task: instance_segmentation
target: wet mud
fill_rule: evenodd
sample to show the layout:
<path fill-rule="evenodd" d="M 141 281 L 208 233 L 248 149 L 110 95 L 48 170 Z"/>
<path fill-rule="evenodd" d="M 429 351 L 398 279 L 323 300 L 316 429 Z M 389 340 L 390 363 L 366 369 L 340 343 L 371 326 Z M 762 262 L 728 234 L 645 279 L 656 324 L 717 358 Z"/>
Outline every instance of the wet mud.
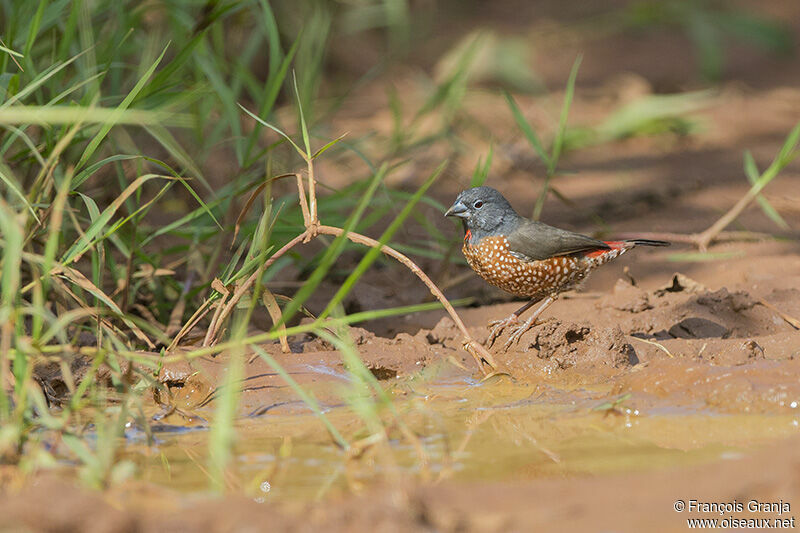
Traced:
<path fill-rule="evenodd" d="M 319 420 L 265 361 L 248 356 L 243 380 L 234 458 L 228 475 L 229 495 L 223 500 L 208 499 L 209 476 L 204 471 L 210 421 L 228 361 L 227 354 L 167 365 L 161 371 L 160 411 L 153 405 L 153 443 L 131 428 L 123 456 L 137 465 L 138 480 L 109 488 L 103 495 L 73 490 L 67 468 L 61 480 L 49 476 L 10 492 L 0 507 L 8 522 L 35 531 L 87 531 L 226 531 L 268 521 L 277 530 L 314 531 L 321 527 L 335 531 L 520 531 L 559 524 L 559 530 L 683 531 L 686 520 L 671 508 L 677 499 L 790 501 L 800 495 L 798 481 L 800 430 L 800 332 L 787 320 L 800 311 L 796 289 L 787 286 L 784 265 L 772 260 L 759 270 L 759 283 L 741 282 L 747 259 L 728 266 L 723 280 L 713 267 L 693 278 L 679 272 L 633 278 L 628 271 L 605 291 L 587 291 L 559 300 L 547 315 L 506 352 L 499 338 L 492 353 L 509 373 L 482 381 L 451 320 L 440 313 L 426 314 L 431 327 L 386 338 L 359 326 L 351 328 L 351 337 L 366 365 L 390 395 L 420 443 L 419 450 L 390 429 L 389 461 L 377 451 L 349 460 L 334 446 Z M 319 339 L 300 335 L 291 339 L 292 353 L 282 354 L 277 343 L 263 346 L 304 387 L 312 392 L 332 422 L 346 434 L 357 434 L 361 423 L 346 405 L 352 378 L 338 353 Z M 487 322 L 515 310 L 517 302 L 464 309 L 465 322 L 479 340 L 488 337 Z M 751 244 L 740 247 L 759 257 L 784 249 L 769 244 Z M 31 512 L 32 501 L 59 500 L 43 514 Z"/>

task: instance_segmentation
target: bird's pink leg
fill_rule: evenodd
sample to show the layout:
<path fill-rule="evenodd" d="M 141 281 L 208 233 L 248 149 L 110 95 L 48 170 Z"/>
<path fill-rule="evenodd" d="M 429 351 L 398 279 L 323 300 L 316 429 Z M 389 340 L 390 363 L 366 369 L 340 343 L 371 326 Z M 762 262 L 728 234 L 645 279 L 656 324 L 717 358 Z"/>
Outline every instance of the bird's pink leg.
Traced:
<path fill-rule="evenodd" d="M 490 322 L 488 325 L 492 328 L 490 334 L 488 341 L 488 346 L 491 347 L 497 338 L 501 335 L 505 328 L 514 325 L 518 323 L 519 316 L 536 303 L 542 300 L 539 298 L 534 298 L 518 309 L 508 317 L 504 319 Z"/>
<path fill-rule="evenodd" d="M 541 306 L 522 324 L 516 327 L 503 347 L 504 351 L 507 351 L 511 345 L 520 340 L 521 336 L 533 326 L 540 315 L 557 299 L 558 295 L 551 295 L 545 299 Z"/>

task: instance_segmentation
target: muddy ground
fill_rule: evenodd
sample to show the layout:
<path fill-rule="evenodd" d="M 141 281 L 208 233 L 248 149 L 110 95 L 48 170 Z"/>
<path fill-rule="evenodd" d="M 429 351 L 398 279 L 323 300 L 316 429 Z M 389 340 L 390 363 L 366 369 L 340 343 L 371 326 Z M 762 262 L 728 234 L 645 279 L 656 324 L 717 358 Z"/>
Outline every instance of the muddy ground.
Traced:
<path fill-rule="evenodd" d="M 24 482 L 9 474 L 0 507 L 1 529 L 19 531 L 221 531 L 244 530 L 331 531 L 685 531 L 687 517 L 723 518 L 731 515 L 675 512 L 676 500 L 789 502 L 788 520 L 800 510 L 800 240 L 800 165 L 795 161 L 765 191 L 765 196 L 791 226 L 779 231 L 755 203 L 729 228 L 778 236 L 717 244 L 702 259 L 680 254 L 696 250 L 679 243 L 668 249 L 637 249 L 594 273 L 582 291 L 560 298 L 517 344 L 503 352 L 504 336 L 491 351 L 509 374 L 482 382 L 472 359 L 461 347 L 461 335 L 444 312 L 428 312 L 359 325 L 350 331 L 361 356 L 392 396 L 425 449 L 426 460 L 392 427 L 389 462 L 377 451 L 347 462 L 333 447 L 325 431 L 270 366 L 259 359 L 248 361 L 240 410 L 242 417 L 228 497 L 211 498 L 202 469 L 214 395 L 226 368 L 227 355 L 171 365 L 161 373 L 177 411 L 157 414 L 154 446 L 132 429 L 125 455 L 140 468 L 136 480 L 98 493 L 75 489 L 68 465 L 57 476 L 35 476 Z M 725 77 L 696 116 L 702 126 L 698 134 L 632 138 L 568 153 L 554 185 L 570 203 L 548 200 L 542 219 L 556 226 L 606 236 L 644 232 L 692 233 L 708 227 L 749 189 L 741 165 L 744 150 L 750 150 L 763 170 L 800 117 L 800 69 L 796 58 L 781 58 L 734 44 L 727 50 Z M 546 132 L 557 115 L 563 84 L 576 53 L 585 53 L 570 122 L 595 124 L 611 109 L 642 95 L 701 88 L 688 41 L 675 29 L 605 34 L 570 29 L 584 16 L 550 1 L 534 9 L 519 1 L 481 6 L 479 16 L 454 20 L 446 35 L 432 40 L 418 67 L 401 66 L 358 89 L 332 119 L 331 131 L 388 132 L 387 86 L 394 85 L 410 108 L 423 97 L 415 68 L 435 69 L 435 58 L 480 19 L 489 27 L 537 40 L 534 69 L 553 95 L 517 98 L 527 117 Z M 479 127 L 463 129 L 466 146 L 451 154 L 441 142 L 424 149 L 389 179 L 393 187 L 412 187 L 447 155 L 454 159 L 430 195 L 445 205 L 467 184 L 478 155 L 485 153 L 491 136 L 497 152 L 488 183 L 504 192 L 522 213 L 531 210 L 541 186 L 542 168 L 517 130 L 502 98 L 487 89 L 468 92 L 463 107 Z M 349 382 L 339 354 L 318 338 L 292 337 L 293 354 L 282 354 L 277 343 L 264 346 L 303 385 L 309 387 L 345 434 L 357 432 L 359 424 L 348 414 L 342 390 Z M 475 304 L 458 312 L 480 342 L 488 337 L 487 321 L 507 316 L 521 304 L 468 273 L 466 264 L 448 268 L 422 258 L 421 263 L 453 298 L 475 297 Z M 347 303 L 349 312 L 423 302 L 429 295 L 413 275 L 387 263 L 372 270 Z M 358 163 L 344 155 L 321 164 L 320 179 L 333 187 L 344 184 Z M 800 4 L 789 0 L 757 4 L 784 21 L 800 36 Z M 428 205 L 422 213 L 451 240 L 451 253 L 458 254 L 461 230 Z M 416 244 L 430 233 L 410 223 L 396 240 Z M 308 305 L 320 309 L 338 285 L 331 280 Z M 346 42 L 337 53 L 340 68 L 360 68 L 347 62 Z M 778 517 L 777 513 L 739 513 L 735 518 Z"/>

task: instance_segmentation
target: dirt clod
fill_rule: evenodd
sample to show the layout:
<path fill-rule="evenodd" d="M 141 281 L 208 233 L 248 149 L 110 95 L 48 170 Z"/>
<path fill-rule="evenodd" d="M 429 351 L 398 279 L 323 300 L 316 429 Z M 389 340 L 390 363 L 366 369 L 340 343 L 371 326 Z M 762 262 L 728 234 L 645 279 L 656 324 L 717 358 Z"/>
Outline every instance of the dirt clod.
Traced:
<path fill-rule="evenodd" d="M 611 308 L 632 313 L 639 313 L 647 310 L 653 307 L 650 302 L 648 293 L 644 290 L 623 279 L 619 279 L 614 288 L 613 294 L 606 296 L 600 300 L 598 307 L 603 308 Z"/>
<path fill-rule="evenodd" d="M 738 312 L 750 309 L 757 303 L 745 291 L 738 291 L 731 293 L 724 287 L 714 292 L 706 292 L 697 297 L 696 302 L 700 305 L 708 307 L 715 313 L 721 313 L 730 310 Z"/>
<path fill-rule="evenodd" d="M 680 321 L 670 328 L 668 332 L 672 337 L 677 338 L 689 339 L 698 338 L 724 338 L 728 336 L 730 332 L 726 327 L 713 321 L 707 319 L 695 317 L 691 317 Z"/>
<path fill-rule="evenodd" d="M 681 273 L 676 272 L 673 275 L 669 283 L 656 290 L 653 294 L 660 296 L 672 292 L 681 292 L 685 291 L 693 293 L 708 291 L 706 287 Z"/>
<path fill-rule="evenodd" d="M 555 372 L 570 369 L 580 373 L 596 371 L 606 374 L 608 369 L 623 369 L 639 363 L 636 352 L 619 327 L 605 328 L 593 328 L 589 322 L 563 322 L 555 318 L 535 327 L 523 336 L 515 353 L 506 355 L 510 367 L 515 371 L 514 376 L 519 379 L 540 379 L 542 374 L 551 375 Z"/>
<path fill-rule="evenodd" d="M 431 344 L 442 344 L 446 341 L 450 341 L 456 339 L 460 334 L 453 320 L 449 317 L 443 317 L 426 335 L 426 340 Z"/>

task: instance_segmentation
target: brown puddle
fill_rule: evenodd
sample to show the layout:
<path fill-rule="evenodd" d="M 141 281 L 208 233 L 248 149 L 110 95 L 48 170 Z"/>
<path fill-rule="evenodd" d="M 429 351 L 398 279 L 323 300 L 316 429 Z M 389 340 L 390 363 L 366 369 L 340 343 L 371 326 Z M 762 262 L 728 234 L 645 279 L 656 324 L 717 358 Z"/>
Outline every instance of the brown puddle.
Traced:
<path fill-rule="evenodd" d="M 396 380 L 390 387 L 405 421 L 420 438 L 427 462 L 424 467 L 419 452 L 401 437 L 391 442 L 391 459 L 347 462 L 317 419 L 299 402 L 288 402 L 268 414 L 246 418 L 237 423 L 238 438 L 230 472 L 232 483 L 262 501 L 306 501 L 346 491 L 348 474 L 365 483 L 397 475 L 419 474 L 430 480 L 444 478 L 453 481 L 519 481 L 580 475 L 606 475 L 636 471 L 649 471 L 694 465 L 740 456 L 740 452 L 776 439 L 799 434 L 800 412 L 766 414 L 720 413 L 707 408 L 677 407 L 644 393 L 610 395 L 609 386 L 566 390 L 515 382 L 503 377 L 482 384 L 469 379 L 426 383 L 412 378 Z M 176 427 L 156 432 L 156 444 L 128 446 L 127 457 L 135 462 L 141 479 L 186 493 L 207 492 L 210 478 L 204 472 L 209 431 L 202 426 L 195 429 Z M 327 415 L 338 428 L 359 428 L 360 422 L 345 405 L 327 410 Z M 332 397 L 342 384 L 325 380 L 314 389 L 318 397 Z M 337 375 L 336 369 L 321 369 L 325 375 Z"/>

